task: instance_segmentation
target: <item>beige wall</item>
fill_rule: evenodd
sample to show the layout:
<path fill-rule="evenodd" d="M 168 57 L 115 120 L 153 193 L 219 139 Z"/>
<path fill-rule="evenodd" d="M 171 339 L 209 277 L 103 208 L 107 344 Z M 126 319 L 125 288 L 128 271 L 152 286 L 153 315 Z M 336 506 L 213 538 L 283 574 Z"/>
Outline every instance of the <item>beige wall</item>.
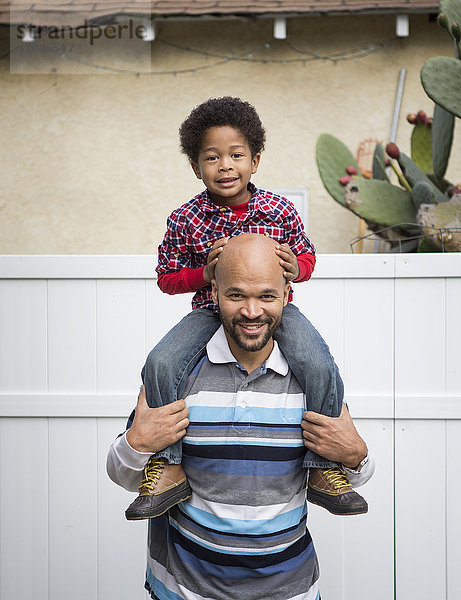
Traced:
<path fill-rule="evenodd" d="M 388 142 L 399 68 L 406 67 L 407 75 L 397 141 L 408 152 L 411 127 L 404 118 L 408 112 L 424 109 L 432 113 L 432 107 L 419 82 L 419 70 L 425 59 L 438 54 L 452 55 L 452 45 L 447 34 L 425 16 L 410 17 L 410 38 L 395 40 L 391 49 L 334 65 L 329 60 L 290 64 L 253 64 L 232 61 L 215 68 L 179 75 L 83 74 L 10 75 L 7 57 L 0 61 L 1 176 L 0 221 L 0 254 L 153 254 L 163 235 L 167 214 L 202 189 L 178 148 L 177 132 L 180 124 L 194 106 L 210 96 L 237 95 L 256 105 L 267 131 L 267 144 L 255 183 L 266 188 L 309 188 L 310 197 L 309 234 L 320 253 L 350 253 L 349 242 L 358 232 L 358 219 L 331 200 L 320 181 L 315 161 L 315 143 L 321 132 L 333 133 L 355 151 L 359 141 L 373 136 Z M 285 42 L 272 40 L 272 19 L 253 21 L 160 22 L 158 38 L 223 54 L 253 53 L 271 58 L 300 58 Z M 328 54 L 362 48 L 395 36 L 394 16 L 365 17 L 303 18 L 288 20 L 288 41 L 300 48 Z M 152 70 L 192 68 L 209 64 L 213 59 L 165 46 L 157 40 L 152 43 Z M 457 136 L 448 175 L 456 182 L 461 181 L 461 135 Z M 9 48 L 8 29 L 1 29 L 0 56 Z M 110 53 L 98 58 L 105 64 L 112 64 Z"/>

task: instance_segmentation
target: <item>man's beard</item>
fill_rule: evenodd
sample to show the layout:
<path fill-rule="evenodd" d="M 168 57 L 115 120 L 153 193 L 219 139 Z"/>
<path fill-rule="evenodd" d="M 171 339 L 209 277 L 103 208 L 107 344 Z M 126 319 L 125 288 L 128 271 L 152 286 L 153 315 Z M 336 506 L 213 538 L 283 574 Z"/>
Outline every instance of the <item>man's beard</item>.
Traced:
<path fill-rule="evenodd" d="M 237 318 L 229 319 L 220 313 L 221 320 L 225 330 L 241 349 L 250 352 L 256 352 L 264 348 L 271 338 L 274 332 L 281 323 L 281 315 L 277 318 L 260 318 L 252 320 L 242 316 Z M 259 325 L 267 324 L 268 325 L 263 335 L 254 339 L 252 339 L 244 334 L 238 327 L 239 324 L 246 325 L 246 324 Z"/>

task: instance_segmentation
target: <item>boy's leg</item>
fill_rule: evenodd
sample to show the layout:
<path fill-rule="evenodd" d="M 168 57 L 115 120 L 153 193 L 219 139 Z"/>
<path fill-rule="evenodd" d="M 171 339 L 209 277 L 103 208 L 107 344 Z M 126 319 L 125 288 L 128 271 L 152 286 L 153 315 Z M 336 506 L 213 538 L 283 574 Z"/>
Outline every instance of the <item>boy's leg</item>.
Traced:
<path fill-rule="evenodd" d="M 341 412 L 344 395 L 344 386 L 337 367 L 326 343 L 307 318 L 290 302 L 284 310 L 281 324 L 274 335 L 292 371 L 305 393 L 307 409 L 331 417 L 338 417 Z M 307 449 L 303 465 L 309 469 L 308 499 L 335 514 L 360 514 L 368 511 L 368 506 L 365 500 L 351 488 L 346 475 L 337 463 L 330 461 Z"/>
<path fill-rule="evenodd" d="M 206 345 L 220 325 L 220 319 L 207 309 L 196 309 L 183 318 L 176 326 L 172 328 L 149 354 L 142 372 L 147 402 L 150 407 L 158 407 L 181 398 L 184 392 L 188 376 L 204 353 Z M 188 498 L 192 493 L 181 465 L 182 453 L 182 441 L 179 442 L 151 457 L 144 470 L 144 477 L 139 489 L 140 494 L 125 512 L 127 520 L 135 520 L 156 517 L 163 513 L 176 504 Z"/>
<path fill-rule="evenodd" d="M 290 302 L 284 309 L 282 321 L 274 336 L 278 343 L 292 371 L 306 395 L 307 409 L 327 416 L 338 417 L 341 411 L 344 394 L 344 386 L 337 367 L 326 343 L 307 318 Z M 337 463 L 328 460 L 320 456 L 311 450 L 307 450 L 304 462 L 305 467 L 327 468 L 337 466 Z"/>
<path fill-rule="evenodd" d="M 184 391 L 188 376 L 198 361 L 204 353 L 206 345 L 220 326 L 220 318 L 210 310 L 204 309 L 196 309 L 188 314 L 165 335 L 149 354 L 141 374 L 145 388 L 147 404 L 151 407 L 158 407 L 172 402 L 181 398 Z M 158 453 L 157 456 L 167 458 L 169 463 L 180 464 L 182 455 L 182 445 L 180 441 L 170 447 Z"/>

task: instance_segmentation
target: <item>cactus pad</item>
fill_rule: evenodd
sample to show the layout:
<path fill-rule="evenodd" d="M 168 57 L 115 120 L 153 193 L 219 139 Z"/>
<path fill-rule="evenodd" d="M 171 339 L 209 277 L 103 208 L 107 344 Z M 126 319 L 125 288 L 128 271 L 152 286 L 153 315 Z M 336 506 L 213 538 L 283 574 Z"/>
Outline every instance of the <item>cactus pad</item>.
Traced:
<path fill-rule="evenodd" d="M 417 210 L 421 204 L 435 204 L 434 195 L 433 187 L 425 182 L 418 182 L 414 187 L 411 194 L 414 206 Z"/>
<path fill-rule="evenodd" d="M 383 181 L 360 178 L 348 184 L 345 189 L 344 196 L 345 205 L 358 216 L 372 223 L 378 224 L 384 227 L 389 227 L 403 223 L 416 223 L 416 210 L 412 201 L 411 194 L 407 191 Z"/>
<path fill-rule="evenodd" d="M 447 111 L 437 104 L 435 104 L 432 129 L 432 157 L 435 177 L 439 180 L 443 180 L 447 167 L 451 149 L 453 137 L 454 123 L 455 118 L 453 114 Z"/>
<path fill-rule="evenodd" d="M 388 181 L 388 178 L 385 169 L 386 154 L 383 146 L 380 142 L 376 146 L 373 158 L 372 177 L 377 180 Z"/>
<path fill-rule="evenodd" d="M 407 180 L 413 188 L 418 182 L 423 182 L 430 186 L 433 190 L 434 197 L 434 201 L 438 203 L 447 201 L 447 197 L 439 190 L 419 167 L 406 155 L 401 152 L 398 161 L 404 175 Z"/>
<path fill-rule="evenodd" d="M 431 58 L 425 62 L 421 70 L 421 82 L 428 96 L 437 104 L 438 104 L 446 110 L 461 118 L 461 61 L 454 58 L 440 56 Z"/>
<path fill-rule="evenodd" d="M 340 178 L 345 175 L 347 166 L 354 166 L 360 174 L 360 170 L 354 157 L 348 148 L 339 140 L 330 134 L 321 134 L 318 140 L 316 150 L 316 159 L 321 179 L 326 189 L 335 200 L 344 206 L 344 188 L 339 182 Z"/>
<path fill-rule="evenodd" d="M 411 138 L 411 158 L 424 173 L 433 172 L 432 157 L 432 141 L 431 130 L 425 123 L 418 123 L 414 126 Z"/>

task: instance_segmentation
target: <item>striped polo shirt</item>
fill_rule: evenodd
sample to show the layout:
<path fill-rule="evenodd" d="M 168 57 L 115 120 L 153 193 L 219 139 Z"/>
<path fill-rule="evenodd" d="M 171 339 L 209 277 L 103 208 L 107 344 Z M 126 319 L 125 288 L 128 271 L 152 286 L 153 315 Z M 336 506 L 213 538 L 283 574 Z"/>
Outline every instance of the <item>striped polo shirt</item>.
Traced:
<path fill-rule="evenodd" d="M 192 489 L 191 498 L 170 510 L 168 514 L 149 521 L 146 588 L 155 600 L 314 600 L 319 598 L 317 582 L 319 574 L 316 553 L 307 527 L 306 472 L 302 465 L 305 452 L 300 425 L 304 408 L 304 394 L 275 342 L 273 351 L 264 365 L 249 374 L 236 361 L 230 351 L 222 325 L 207 346 L 207 354 L 189 377 L 186 393 L 190 424 L 183 440 L 183 467 Z"/>

